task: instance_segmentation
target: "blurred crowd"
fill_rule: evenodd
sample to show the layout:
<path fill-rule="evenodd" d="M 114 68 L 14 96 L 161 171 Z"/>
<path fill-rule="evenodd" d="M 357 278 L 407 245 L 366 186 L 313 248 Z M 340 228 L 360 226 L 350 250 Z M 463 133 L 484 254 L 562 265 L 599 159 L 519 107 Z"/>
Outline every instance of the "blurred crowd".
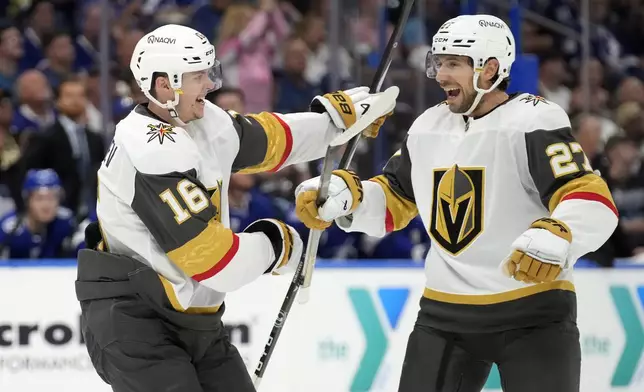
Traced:
<path fill-rule="evenodd" d="M 316 94 L 370 84 L 384 45 L 398 16 L 397 1 L 373 0 L 185 0 L 109 0 L 106 11 L 98 0 L 0 0 L 0 258 L 46 258 L 73 257 L 83 245 L 83 229 L 95 218 L 96 175 L 117 122 L 144 99 L 128 68 L 135 43 L 151 29 L 170 22 L 194 27 L 212 41 L 223 67 L 224 87 L 207 97 L 218 106 L 243 113 L 307 111 L 309 103 Z M 526 11 L 521 32 L 522 52 L 539 57 L 538 93 L 562 106 L 570 114 L 573 131 L 595 169 L 599 170 L 610 186 L 621 217 L 619 228 L 603 248 L 587 257 L 600 265 L 611 266 L 614 259 L 644 256 L 644 58 L 644 0 L 590 0 L 590 61 L 582 62 L 581 28 L 579 0 L 527 0 L 519 2 L 528 10 L 566 26 L 566 36 L 535 23 Z M 433 81 L 424 78 L 425 57 L 433 34 L 443 22 L 461 12 L 458 0 L 416 0 L 420 4 L 410 18 L 384 84 L 400 86 L 401 92 L 395 113 L 385 124 L 378 139 L 360 144 L 352 167 L 365 179 L 380 170 L 419 113 L 444 99 L 444 94 Z M 308 232 L 293 214 L 293 189 L 299 182 L 319 174 L 321 162 L 314 162 L 263 175 L 233 175 L 230 186 L 231 224 L 235 232 L 259 217 L 281 218 L 299 229 L 305 240 Z M 325 231 L 318 255 L 323 258 L 413 259 L 421 262 L 431 243 L 418 217 L 406 229 L 379 239 L 344 233 L 334 226 Z M 102 18 L 108 18 L 109 46 L 108 89 L 102 88 L 100 42 Z M 510 0 L 479 0 L 479 11 L 506 18 Z"/>

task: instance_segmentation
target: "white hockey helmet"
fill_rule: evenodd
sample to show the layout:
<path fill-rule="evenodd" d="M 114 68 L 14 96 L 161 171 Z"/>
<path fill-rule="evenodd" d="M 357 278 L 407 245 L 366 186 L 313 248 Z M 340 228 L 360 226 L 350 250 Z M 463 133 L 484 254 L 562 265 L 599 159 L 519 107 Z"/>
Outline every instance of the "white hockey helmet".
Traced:
<path fill-rule="evenodd" d="M 476 107 L 484 94 L 492 91 L 505 79 L 509 77 L 511 67 L 515 59 L 515 41 L 511 31 L 504 21 L 492 15 L 461 15 L 444 23 L 433 37 L 432 47 L 426 57 L 426 75 L 430 78 L 435 78 L 438 71 L 438 55 L 449 55 L 466 56 L 472 59 L 474 69 L 473 80 L 473 85 L 478 94 L 472 106 L 464 115 L 469 115 Z M 498 77 L 493 85 L 488 89 L 483 89 L 478 86 L 478 79 L 486 62 L 494 57 L 499 63 Z"/>
<path fill-rule="evenodd" d="M 161 107 L 169 110 L 172 117 L 180 122 L 176 109 L 181 94 L 182 78 L 183 73 L 208 70 L 208 78 L 214 83 L 213 91 L 222 87 L 222 77 L 221 64 L 215 57 L 215 48 L 204 35 L 193 29 L 185 26 L 173 24 L 168 24 L 158 28 L 141 38 L 134 49 L 130 64 L 130 68 L 138 84 L 147 98 Z M 166 73 L 170 83 L 175 92 L 173 101 L 161 103 L 150 94 L 154 73 Z"/>

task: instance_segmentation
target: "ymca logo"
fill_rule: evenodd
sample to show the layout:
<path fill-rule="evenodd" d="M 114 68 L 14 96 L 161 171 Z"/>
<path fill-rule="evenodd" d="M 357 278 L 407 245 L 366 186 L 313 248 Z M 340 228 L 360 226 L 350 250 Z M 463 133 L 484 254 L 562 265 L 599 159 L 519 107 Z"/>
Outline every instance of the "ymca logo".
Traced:
<path fill-rule="evenodd" d="M 639 367 L 642 355 L 644 352 L 644 328 L 642 324 L 642 317 L 644 317 L 644 285 L 638 286 L 633 294 L 628 286 L 620 286 L 616 285 L 610 287 L 610 294 L 614 303 L 624 331 L 625 341 L 624 347 L 617 364 L 611 380 L 611 386 L 617 387 L 628 386 L 632 383 Z"/>
<path fill-rule="evenodd" d="M 388 349 L 389 341 L 389 334 L 398 328 L 400 319 L 408 299 L 410 290 L 405 287 L 378 288 L 375 296 L 370 290 L 363 288 L 350 288 L 348 292 L 351 303 L 357 316 L 365 337 L 366 346 L 349 390 L 353 392 L 370 390 L 381 366 Z"/>

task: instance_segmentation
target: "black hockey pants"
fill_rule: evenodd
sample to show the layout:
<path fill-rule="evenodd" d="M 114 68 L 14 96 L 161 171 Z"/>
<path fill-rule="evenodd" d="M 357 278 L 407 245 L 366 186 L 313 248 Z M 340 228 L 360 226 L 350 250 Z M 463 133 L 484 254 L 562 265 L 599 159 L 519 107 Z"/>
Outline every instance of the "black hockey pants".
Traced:
<path fill-rule="evenodd" d="M 183 314 L 172 309 L 157 275 L 153 270 L 134 259 L 83 249 L 79 255 L 76 291 L 82 312 L 81 326 L 86 345 L 93 364 L 99 376 L 117 392 L 255 392 L 248 372 L 238 351 L 231 343 L 221 321 L 222 309 L 214 314 Z"/>
<path fill-rule="evenodd" d="M 438 330 L 427 326 L 416 324 L 409 338 L 398 392 L 480 392 L 485 384 L 493 362 L 498 364 L 503 392 L 579 392 L 581 357 L 578 328 L 574 322 L 567 320 L 542 325 L 492 333 L 455 333 Z"/>

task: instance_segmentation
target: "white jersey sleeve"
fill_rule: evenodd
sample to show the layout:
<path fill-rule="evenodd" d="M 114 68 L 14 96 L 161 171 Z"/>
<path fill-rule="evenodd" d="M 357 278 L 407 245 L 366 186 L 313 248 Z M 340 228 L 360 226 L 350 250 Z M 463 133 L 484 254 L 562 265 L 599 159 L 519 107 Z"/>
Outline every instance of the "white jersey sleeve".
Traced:
<path fill-rule="evenodd" d="M 182 128 L 173 128 L 173 143 L 150 143 L 144 148 L 129 148 L 127 153 L 135 170 L 134 179 L 134 189 L 130 205 L 145 227 L 151 234 L 160 250 L 187 276 L 218 292 L 230 292 L 248 283 L 265 273 L 275 258 L 273 248 L 268 238 L 263 233 L 235 233 L 217 220 L 217 206 L 210 201 L 212 196 L 199 179 L 200 163 L 198 149 L 194 142 Z M 109 165 L 105 165 L 104 172 L 109 170 Z"/>
<path fill-rule="evenodd" d="M 581 146 L 572 135 L 570 121 L 564 110 L 558 104 L 541 99 L 538 105 L 523 105 L 525 113 L 520 114 L 525 128 L 514 135 L 515 152 L 525 189 L 539 197 L 542 204 L 548 209 L 551 217 L 562 221 L 570 227 L 573 238 L 568 262 L 574 263 L 580 257 L 599 248 L 611 235 L 618 223 L 618 213 L 607 185 L 603 179 L 594 172 Z"/>
<path fill-rule="evenodd" d="M 323 157 L 330 142 L 341 131 L 333 125 L 328 114 L 324 113 L 303 113 L 283 114 L 268 112 L 244 115 L 229 111 L 230 122 L 235 129 L 239 138 L 239 148 L 232 166 L 232 171 L 244 173 L 275 172 L 289 165 L 311 161 Z"/>
<path fill-rule="evenodd" d="M 374 237 L 381 237 L 390 232 L 400 230 L 406 227 L 412 219 L 418 215 L 411 178 L 411 161 L 407 145 L 407 138 L 405 138 L 400 149 L 389 159 L 381 175 L 376 176 L 366 181 L 362 181 L 364 194 L 363 201 L 350 216 L 339 218 L 336 222 L 340 228 L 347 232 L 358 231 Z"/>

